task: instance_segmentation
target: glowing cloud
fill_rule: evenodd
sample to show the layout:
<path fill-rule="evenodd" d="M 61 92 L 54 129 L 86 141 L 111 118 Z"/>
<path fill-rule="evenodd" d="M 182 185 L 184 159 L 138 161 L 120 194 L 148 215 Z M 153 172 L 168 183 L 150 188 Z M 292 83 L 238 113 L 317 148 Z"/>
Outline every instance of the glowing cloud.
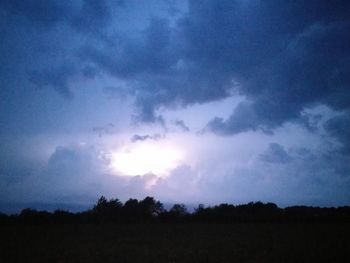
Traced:
<path fill-rule="evenodd" d="M 123 147 L 117 151 L 111 153 L 111 161 L 110 165 L 111 169 L 124 175 L 131 176 L 142 175 L 150 173 L 160 176 L 166 176 L 169 171 L 177 167 L 183 158 L 183 153 L 176 146 L 159 142 L 138 142 Z"/>

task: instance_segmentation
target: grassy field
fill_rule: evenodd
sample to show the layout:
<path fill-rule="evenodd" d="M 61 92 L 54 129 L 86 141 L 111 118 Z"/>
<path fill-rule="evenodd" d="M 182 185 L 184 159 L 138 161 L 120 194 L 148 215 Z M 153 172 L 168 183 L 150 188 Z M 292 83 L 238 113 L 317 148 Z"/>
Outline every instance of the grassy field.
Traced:
<path fill-rule="evenodd" d="M 350 225 L 322 224 L 239 224 L 225 225 L 213 224 L 173 225 L 157 225 L 58 225 L 36 226 L 1 226 L 0 262 L 130 262 L 134 263 L 141 262 L 280 262 L 350 262 Z"/>

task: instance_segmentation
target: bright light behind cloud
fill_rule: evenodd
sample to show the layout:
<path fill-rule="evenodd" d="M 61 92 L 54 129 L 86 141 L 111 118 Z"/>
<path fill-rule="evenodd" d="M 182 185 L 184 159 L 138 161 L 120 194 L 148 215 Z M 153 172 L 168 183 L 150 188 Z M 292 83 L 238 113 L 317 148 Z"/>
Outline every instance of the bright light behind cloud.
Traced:
<path fill-rule="evenodd" d="M 111 168 L 116 171 L 125 175 L 130 176 L 142 175 L 150 173 L 160 176 L 166 176 L 169 171 L 177 167 L 183 158 L 183 153 L 180 149 L 173 145 L 153 141 L 151 142 L 141 142 L 133 143 L 122 148 L 115 152 L 111 152 Z"/>

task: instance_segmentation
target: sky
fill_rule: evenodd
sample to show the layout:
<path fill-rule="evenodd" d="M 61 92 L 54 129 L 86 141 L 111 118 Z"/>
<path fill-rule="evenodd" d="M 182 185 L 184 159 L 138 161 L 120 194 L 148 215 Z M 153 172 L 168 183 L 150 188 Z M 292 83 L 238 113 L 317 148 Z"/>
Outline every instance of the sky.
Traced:
<path fill-rule="evenodd" d="M 350 1 L 322 0 L 301 1 L 297 0 L 205 0 L 201 1 L 161 0 L 81 0 L 71 1 L 45 0 L 1 0 L 0 5 L 0 198 L 0 210 L 13 211 L 29 205 L 47 207 L 92 205 L 100 195 L 123 200 L 152 196 L 166 203 L 207 204 L 228 203 L 239 204 L 254 201 L 273 202 L 280 205 L 344 206 L 350 202 Z"/>

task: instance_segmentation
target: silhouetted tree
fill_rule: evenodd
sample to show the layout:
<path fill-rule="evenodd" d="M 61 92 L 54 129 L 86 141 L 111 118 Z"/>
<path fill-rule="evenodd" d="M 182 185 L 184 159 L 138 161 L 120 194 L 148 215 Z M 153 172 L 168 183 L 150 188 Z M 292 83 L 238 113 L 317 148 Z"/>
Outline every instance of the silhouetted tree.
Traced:
<path fill-rule="evenodd" d="M 10 218 L 9 216 L 5 214 L 0 212 L 0 224 L 6 224 L 10 222 Z"/>
<path fill-rule="evenodd" d="M 93 212 L 98 221 L 117 221 L 121 218 L 121 214 L 122 204 L 117 198 L 108 200 L 103 196 L 101 196 L 93 208 Z"/>
<path fill-rule="evenodd" d="M 34 209 L 27 208 L 22 210 L 19 216 L 20 221 L 24 223 L 31 223 L 36 224 L 41 223 L 41 224 L 45 223 L 49 223 L 51 222 L 50 219 L 52 218 L 50 213 L 46 211 L 38 211 Z"/>
<path fill-rule="evenodd" d="M 140 218 L 139 203 L 137 199 L 131 199 L 131 198 L 125 202 L 123 207 L 122 209 L 123 213 L 123 217 L 124 221 L 129 222 L 133 222 L 140 221 Z"/>
<path fill-rule="evenodd" d="M 188 214 L 188 212 L 186 206 L 183 204 L 174 204 L 172 208 L 171 208 L 169 212 L 173 214 L 174 215 L 180 216 L 184 216 Z"/>
<path fill-rule="evenodd" d="M 159 215 L 163 212 L 164 212 L 164 208 L 161 202 L 157 201 L 152 197 L 147 196 L 146 198 L 139 202 L 140 209 L 142 217 L 146 219 L 150 219 Z"/>
<path fill-rule="evenodd" d="M 252 202 L 240 205 L 224 204 L 208 207 L 201 205 L 194 209 L 194 213 L 189 213 L 184 204 L 174 204 L 167 212 L 163 207 L 162 203 L 149 196 L 140 201 L 136 199 L 130 199 L 126 201 L 124 205 L 117 198 L 108 200 L 103 196 L 101 196 L 91 210 L 77 213 L 61 210 L 57 210 L 52 213 L 28 208 L 22 210 L 19 215 L 14 215 L 8 216 L 4 214 L 0 213 L 0 224 L 15 223 L 46 224 L 51 223 L 82 223 L 105 222 L 111 223 L 126 222 L 174 222 L 202 222 L 223 223 L 246 222 L 350 222 L 350 207 L 327 208 L 300 206 L 293 206 L 282 209 L 273 203 Z"/>
<path fill-rule="evenodd" d="M 160 214 L 160 217 L 161 221 L 166 222 L 182 222 L 184 221 L 186 216 L 189 215 L 189 214 L 185 205 L 183 204 L 174 204 L 170 210 L 169 211 L 165 211 Z"/>

